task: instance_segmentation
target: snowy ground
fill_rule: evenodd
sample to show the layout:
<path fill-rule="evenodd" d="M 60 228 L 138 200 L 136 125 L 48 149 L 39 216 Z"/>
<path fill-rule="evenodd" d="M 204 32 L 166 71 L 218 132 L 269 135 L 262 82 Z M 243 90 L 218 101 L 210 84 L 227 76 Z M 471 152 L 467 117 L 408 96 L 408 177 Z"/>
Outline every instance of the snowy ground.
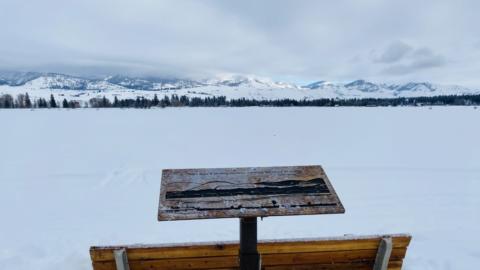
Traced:
<path fill-rule="evenodd" d="M 480 124 L 480 110 L 469 107 L 435 107 L 429 108 L 221 108 L 129 110 L 0 110 L 0 214 L 0 268 L 21 270 L 66 269 L 90 269 L 88 249 L 90 245 L 98 245 L 223 240 L 238 239 L 238 221 L 231 219 L 158 223 L 156 219 L 161 170 L 165 168 L 255 166 L 322 164 L 346 207 L 346 214 L 338 215 L 266 218 L 258 224 L 260 238 L 277 238 L 331 236 L 347 234 L 410 233 L 414 237 L 403 269 L 412 270 L 480 269 Z"/>

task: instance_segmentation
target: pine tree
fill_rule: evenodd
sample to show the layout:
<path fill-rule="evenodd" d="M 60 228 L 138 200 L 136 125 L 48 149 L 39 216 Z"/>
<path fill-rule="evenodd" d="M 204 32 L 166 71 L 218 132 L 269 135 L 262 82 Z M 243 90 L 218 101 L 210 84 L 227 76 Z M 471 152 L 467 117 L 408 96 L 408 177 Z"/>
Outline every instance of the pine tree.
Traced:
<path fill-rule="evenodd" d="M 57 106 L 57 104 L 53 95 L 52 93 L 50 97 L 50 103 L 49 101 L 50 108 L 56 108 Z"/>
<path fill-rule="evenodd" d="M 32 107 L 32 103 L 28 94 L 27 92 L 25 95 L 25 106 L 26 108 L 30 108 Z"/>
<path fill-rule="evenodd" d="M 65 108 L 69 108 L 70 107 L 68 101 L 64 98 L 62 103 L 62 107 Z"/>
<path fill-rule="evenodd" d="M 152 104 L 154 106 L 158 106 L 160 102 L 158 98 L 157 94 L 155 94 L 153 99 Z"/>
<path fill-rule="evenodd" d="M 109 103 L 106 98 L 107 97 L 103 96 L 101 104 L 101 107 L 105 107 L 103 108 L 109 107 L 109 105 L 108 107 Z"/>
<path fill-rule="evenodd" d="M 166 107 L 170 106 L 170 100 L 168 96 L 166 94 L 163 99 L 160 102 L 161 107 Z"/>
<path fill-rule="evenodd" d="M 0 96 L 0 108 L 14 108 L 14 100 L 12 96 L 8 94 L 5 94 Z"/>
<path fill-rule="evenodd" d="M 45 108 L 47 107 L 47 103 L 45 99 L 41 98 L 40 97 L 37 101 L 37 104 L 38 108 Z"/>
<path fill-rule="evenodd" d="M 140 108 L 141 106 L 141 102 L 140 97 L 137 96 L 136 100 L 135 101 L 135 106 L 134 104 L 135 108 Z"/>

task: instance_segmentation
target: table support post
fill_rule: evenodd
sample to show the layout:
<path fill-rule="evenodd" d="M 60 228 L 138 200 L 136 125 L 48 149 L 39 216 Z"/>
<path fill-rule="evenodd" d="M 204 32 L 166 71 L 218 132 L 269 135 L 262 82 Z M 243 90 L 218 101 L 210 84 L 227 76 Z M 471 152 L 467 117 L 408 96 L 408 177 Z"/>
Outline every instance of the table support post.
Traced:
<path fill-rule="evenodd" d="M 257 249 L 257 217 L 249 217 L 247 218 L 240 218 L 240 243 L 239 258 L 240 270 L 259 270 L 261 266 L 261 259 Z"/>

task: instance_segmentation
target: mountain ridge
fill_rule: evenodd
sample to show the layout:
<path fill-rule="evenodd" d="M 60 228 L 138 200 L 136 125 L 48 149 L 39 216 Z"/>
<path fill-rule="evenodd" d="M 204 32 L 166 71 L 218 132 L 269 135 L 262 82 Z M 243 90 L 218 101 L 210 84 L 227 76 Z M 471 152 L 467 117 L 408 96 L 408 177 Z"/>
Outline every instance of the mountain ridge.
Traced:
<path fill-rule="evenodd" d="M 384 98 L 453 95 L 480 94 L 480 90 L 456 85 L 443 85 L 426 82 L 409 82 L 401 84 L 376 83 L 362 79 L 358 79 L 350 82 L 343 83 L 321 80 L 303 85 L 275 81 L 269 78 L 252 75 L 223 74 L 207 79 L 199 80 L 176 78 L 146 77 L 138 77 L 119 75 L 92 78 L 56 73 L 24 72 L 0 72 L 0 94 L 5 93 L 12 94 L 26 92 L 43 96 L 48 92 L 57 95 L 65 95 L 78 98 L 84 96 L 89 98 L 93 95 L 120 96 L 150 96 L 155 93 L 184 95 L 189 96 L 225 96 L 229 98 L 241 98 L 265 100 L 270 99 L 305 99 L 334 98 L 338 99 L 361 98 Z"/>

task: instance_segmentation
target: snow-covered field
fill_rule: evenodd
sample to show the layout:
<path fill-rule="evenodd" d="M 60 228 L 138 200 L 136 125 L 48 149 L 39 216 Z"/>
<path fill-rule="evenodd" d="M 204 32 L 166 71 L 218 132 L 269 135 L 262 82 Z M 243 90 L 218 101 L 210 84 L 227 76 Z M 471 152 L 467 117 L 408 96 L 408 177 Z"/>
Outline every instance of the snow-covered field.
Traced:
<path fill-rule="evenodd" d="M 297 165 L 322 164 L 346 207 L 346 215 L 271 217 L 259 222 L 259 237 L 263 239 L 301 237 L 332 236 L 347 234 L 409 233 L 414 236 L 403 269 L 412 270 L 480 269 L 480 110 L 469 107 L 449 107 L 419 108 L 180 108 L 141 110 L 0 110 L 0 269 L 32 270 L 57 269 L 90 269 L 88 247 L 94 245 L 223 240 L 238 239 L 238 221 L 234 219 L 166 222 L 156 222 L 161 170 L 167 168 Z"/>

